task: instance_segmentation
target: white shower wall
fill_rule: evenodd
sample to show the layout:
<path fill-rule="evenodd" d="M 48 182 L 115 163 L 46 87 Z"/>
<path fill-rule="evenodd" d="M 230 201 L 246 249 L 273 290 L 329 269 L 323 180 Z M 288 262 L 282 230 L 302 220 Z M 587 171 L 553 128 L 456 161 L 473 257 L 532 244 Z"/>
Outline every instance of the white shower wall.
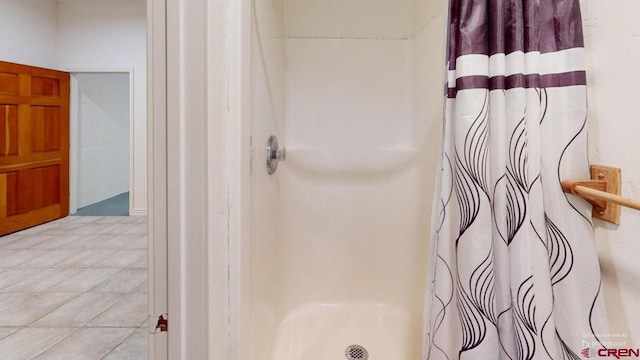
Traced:
<path fill-rule="evenodd" d="M 402 0 L 352 0 L 348 1 L 340 0 L 284 0 L 284 19 L 286 35 L 291 38 L 326 38 L 393 39 L 408 39 L 414 35 L 414 21 L 413 16 L 414 6 L 420 6 L 428 1 Z"/>
<path fill-rule="evenodd" d="M 252 16 L 250 74 L 250 88 L 249 121 L 243 120 L 245 129 L 244 134 L 250 136 L 250 142 L 244 146 L 251 148 L 250 169 L 243 169 L 242 178 L 245 179 L 243 190 L 248 196 L 244 200 L 244 215 L 241 223 L 245 224 L 241 247 L 241 273 L 242 345 L 240 351 L 243 359 L 264 359 L 271 351 L 280 320 L 279 309 L 279 296 L 281 292 L 280 255 L 280 240 L 278 222 L 281 189 L 279 177 L 267 175 L 264 159 L 263 147 L 271 134 L 280 133 L 284 125 L 284 75 L 285 65 L 284 50 L 285 42 L 282 24 L 282 14 L 271 0 L 255 0 L 254 11 L 257 16 Z"/>
<path fill-rule="evenodd" d="M 399 149 L 410 151 L 414 149 L 411 139 L 412 135 L 412 92 L 411 40 L 329 39 L 305 38 L 291 38 L 287 40 L 286 117 L 286 139 L 292 151 L 301 148 L 305 150 L 305 163 L 299 165 L 306 168 L 320 163 L 324 170 L 340 173 L 376 168 L 380 149 Z M 312 150 L 316 151 L 318 155 L 307 154 Z"/>
<path fill-rule="evenodd" d="M 317 359 L 340 356 L 348 342 L 363 343 L 379 358 L 418 358 L 420 351 L 422 308 L 428 256 L 430 212 L 439 144 L 443 91 L 443 9 L 423 0 L 327 1 L 255 0 L 251 53 L 251 91 L 249 132 L 252 151 L 251 172 L 247 190 L 250 228 L 243 241 L 243 283 L 242 359 L 294 359 L 312 352 Z M 273 132 L 288 149 L 288 157 L 274 176 L 267 176 L 264 162 L 264 148 L 267 137 Z"/>

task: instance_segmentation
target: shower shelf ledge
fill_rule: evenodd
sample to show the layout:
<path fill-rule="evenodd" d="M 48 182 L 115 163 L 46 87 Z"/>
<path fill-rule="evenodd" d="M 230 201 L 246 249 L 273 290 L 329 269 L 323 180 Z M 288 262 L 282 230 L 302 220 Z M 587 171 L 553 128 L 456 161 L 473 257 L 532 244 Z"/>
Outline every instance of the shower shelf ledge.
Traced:
<path fill-rule="evenodd" d="M 411 164 L 420 157 L 420 151 L 412 148 L 386 147 L 368 150 L 360 149 L 356 151 L 339 151 L 320 148 L 309 147 L 287 146 L 287 166 L 308 172 L 333 175 L 369 175 L 383 173 L 398 170 Z"/>

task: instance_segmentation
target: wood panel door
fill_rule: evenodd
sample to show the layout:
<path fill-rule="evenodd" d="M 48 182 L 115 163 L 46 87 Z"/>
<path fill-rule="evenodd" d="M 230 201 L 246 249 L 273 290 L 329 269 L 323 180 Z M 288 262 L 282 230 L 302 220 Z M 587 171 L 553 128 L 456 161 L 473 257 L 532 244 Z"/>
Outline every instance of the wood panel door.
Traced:
<path fill-rule="evenodd" d="M 67 216 L 69 209 L 69 111 L 70 77 L 69 73 L 9 63 L 0 61 L 0 236 Z"/>

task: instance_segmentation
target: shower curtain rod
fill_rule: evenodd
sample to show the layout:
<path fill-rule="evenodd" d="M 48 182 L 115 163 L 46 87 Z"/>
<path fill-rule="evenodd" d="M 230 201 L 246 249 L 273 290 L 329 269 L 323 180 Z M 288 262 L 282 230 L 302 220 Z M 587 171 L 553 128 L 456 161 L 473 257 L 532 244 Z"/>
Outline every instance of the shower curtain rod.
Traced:
<path fill-rule="evenodd" d="M 621 169 L 594 165 L 591 168 L 592 179 L 588 180 L 567 180 L 562 182 L 562 188 L 564 192 L 579 196 L 593 204 L 593 217 L 617 224 L 620 224 L 620 206 L 631 208 L 636 210 L 640 210 L 640 201 L 620 196 L 621 184 Z"/>

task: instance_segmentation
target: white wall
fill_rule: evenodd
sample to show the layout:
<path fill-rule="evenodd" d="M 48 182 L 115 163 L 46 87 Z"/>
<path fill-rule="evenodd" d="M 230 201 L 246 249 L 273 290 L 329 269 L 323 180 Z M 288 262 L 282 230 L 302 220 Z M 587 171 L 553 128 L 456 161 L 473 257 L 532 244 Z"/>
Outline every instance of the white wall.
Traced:
<path fill-rule="evenodd" d="M 338 0 L 285 0 L 284 4 L 285 20 L 285 32 L 288 37 L 316 37 L 321 38 L 336 37 L 386 39 L 406 39 L 411 37 L 413 32 L 413 18 L 414 0 L 352 0 L 348 1 Z"/>
<path fill-rule="evenodd" d="M 113 70 L 134 69 L 133 89 L 134 97 L 133 110 L 134 114 L 133 127 L 133 186 L 130 193 L 131 198 L 132 214 L 146 213 L 147 205 L 147 144 L 146 125 L 147 121 L 146 94 L 146 6 L 144 1 L 116 1 L 94 2 L 63 0 L 58 3 L 58 21 L 59 67 L 64 70 Z"/>
<path fill-rule="evenodd" d="M 0 60 L 42 67 L 57 68 L 57 8 L 55 0 L 0 0 Z"/>
<path fill-rule="evenodd" d="M 619 0 L 614 4 L 606 0 L 581 0 L 582 6 L 588 66 L 588 82 L 590 138 L 590 157 L 592 163 L 618 167 L 622 168 L 622 195 L 640 199 L 640 142 L 637 137 L 640 132 L 640 113 L 637 107 L 639 100 L 638 85 L 640 81 L 640 23 L 637 16 L 640 12 L 640 2 L 633 0 Z M 621 340 L 627 340 L 629 347 L 640 346 L 640 266 L 640 212 L 623 209 L 620 227 L 595 220 L 596 232 L 604 283 L 605 299 L 611 320 L 611 332 L 624 332 L 632 336 Z"/>
<path fill-rule="evenodd" d="M 78 136 L 77 140 L 78 162 L 77 180 L 78 196 L 78 208 L 98 202 L 129 191 L 129 128 L 130 122 L 129 101 L 129 73 L 109 73 L 107 74 L 76 74 L 78 97 Z M 74 147 L 72 142 L 72 151 L 77 151 Z"/>

